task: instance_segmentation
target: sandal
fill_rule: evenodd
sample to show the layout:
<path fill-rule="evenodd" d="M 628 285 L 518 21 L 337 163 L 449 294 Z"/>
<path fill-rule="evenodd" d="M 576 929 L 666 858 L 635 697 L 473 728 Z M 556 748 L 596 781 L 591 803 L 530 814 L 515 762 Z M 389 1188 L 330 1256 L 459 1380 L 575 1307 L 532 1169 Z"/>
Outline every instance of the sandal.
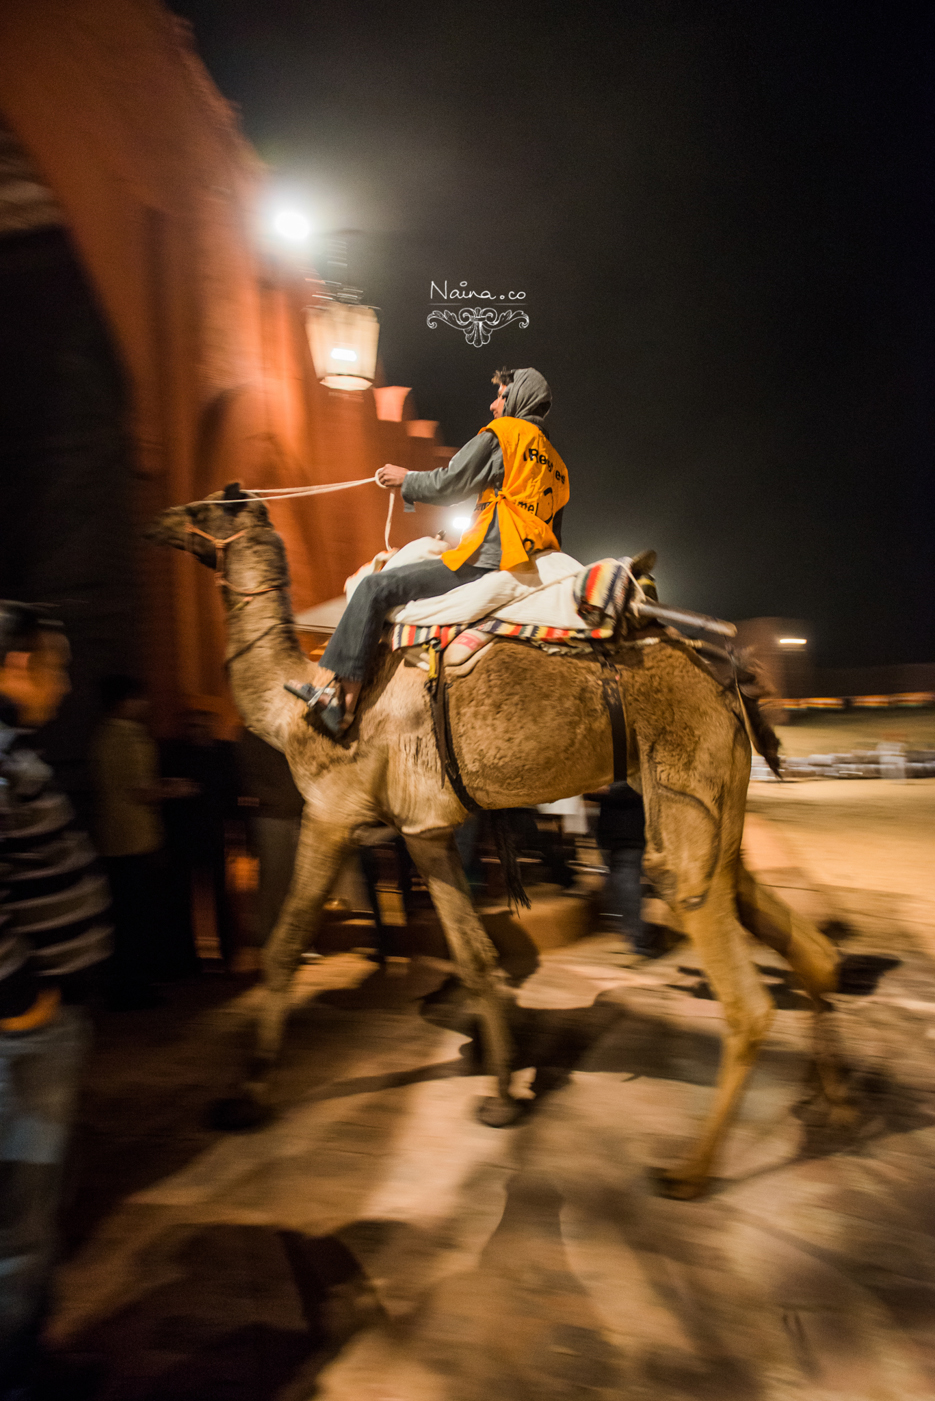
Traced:
<path fill-rule="evenodd" d="M 306 703 L 306 717 L 319 731 L 336 740 L 340 737 L 346 728 L 344 712 L 337 688 L 333 682 L 320 687 L 314 687 L 308 683 L 298 683 L 286 682 L 283 688 Z"/>

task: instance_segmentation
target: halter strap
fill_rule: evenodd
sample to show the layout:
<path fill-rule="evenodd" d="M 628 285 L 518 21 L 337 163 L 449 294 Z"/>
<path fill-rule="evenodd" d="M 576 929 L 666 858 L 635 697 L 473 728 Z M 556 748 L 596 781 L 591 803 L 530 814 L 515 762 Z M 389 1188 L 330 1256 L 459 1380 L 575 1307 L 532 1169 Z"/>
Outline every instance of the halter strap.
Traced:
<path fill-rule="evenodd" d="M 187 522 L 186 527 L 187 532 L 201 537 L 213 545 L 219 557 L 215 567 L 215 582 L 217 587 L 226 589 L 247 600 L 254 597 L 278 590 L 284 587 L 282 583 L 276 584 L 253 590 L 242 590 L 230 584 L 219 567 L 222 561 L 221 551 L 234 542 L 247 534 L 246 528 L 229 537 L 222 539 L 215 537 Z"/>
<path fill-rule="evenodd" d="M 218 550 L 225 548 L 236 540 L 246 535 L 247 530 L 245 529 L 231 536 L 224 539 L 214 537 L 198 528 L 188 522 L 186 525 L 187 532 L 200 536 L 208 541 Z"/>

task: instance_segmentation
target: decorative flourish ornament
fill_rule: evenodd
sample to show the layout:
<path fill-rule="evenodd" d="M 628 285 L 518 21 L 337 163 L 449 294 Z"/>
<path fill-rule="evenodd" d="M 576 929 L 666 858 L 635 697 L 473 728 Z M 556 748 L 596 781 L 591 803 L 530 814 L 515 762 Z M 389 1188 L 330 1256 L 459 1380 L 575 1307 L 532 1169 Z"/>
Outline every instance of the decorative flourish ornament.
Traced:
<path fill-rule="evenodd" d="M 492 307 L 471 306 L 456 310 L 434 310 L 427 316 L 427 326 L 435 330 L 438 324 L 444 324 L 463 331 L 467 343 L 476 347 L 486 346 L 489 342 L 493 331 L 516 321 L 523 329 L 529 326 L 529 316 L 524 310 L 517 308 L 499 311 Z"/>

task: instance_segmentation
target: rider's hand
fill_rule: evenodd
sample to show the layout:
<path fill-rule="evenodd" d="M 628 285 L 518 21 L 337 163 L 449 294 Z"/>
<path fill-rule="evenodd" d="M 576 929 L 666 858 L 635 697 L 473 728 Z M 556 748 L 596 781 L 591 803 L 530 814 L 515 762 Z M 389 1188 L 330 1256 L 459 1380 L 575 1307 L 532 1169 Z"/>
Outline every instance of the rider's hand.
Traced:
<path fill-rule="evenodd" d="M 393 488 L 401 486 L 408 473 L 406 469 L 390 464 L 386 464 L 378 470 L 376 475 L 378 483 L 384 488 Z"/>

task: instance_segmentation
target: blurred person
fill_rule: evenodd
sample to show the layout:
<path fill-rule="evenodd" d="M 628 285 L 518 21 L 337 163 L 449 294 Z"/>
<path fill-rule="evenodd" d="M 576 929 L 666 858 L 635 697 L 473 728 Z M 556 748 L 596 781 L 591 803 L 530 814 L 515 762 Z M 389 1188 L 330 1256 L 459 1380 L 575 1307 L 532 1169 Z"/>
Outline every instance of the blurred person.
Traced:
<path fill-rule="evenodd" d="M 215 737 L 215 716 L 208 710 L 191 708 L 180 717 L 179 737 L 162 746 L 162 769 L 169 782 L 183 779 L 190 791 L 163 801 L 162 813 L 166 836 L 171 914 L 171 931 L 159 958 L 169 977 L 200 972 L 193 917 L 193 901 L 203 892 L 211 901 L 220 953 L 225 964 L 230 964 L 236 944 L 236 924 L 227 888 L 226 857 L 226 825 L 238 817 L 237 798 L 238 785 L 233 745 Z"/>
<path fill-rule="evenodd" d="M 90 1035 L 81 1003 L 87 994 L 88 974 L 110 953 L 109 898 L 106 882 L 88 838 L 76 828 L 70 802 L 55 787 L 52 772 L 31 746 L 32 732 L 52 720 L 69 690 L 69 647 L 60 625 L 38 607 L 0 600 L 0 1398 L 27 1398 L 40 1359 L 39 1334 L 44 1318 L 55 1245 L 63 1161 L 75 1105 L 78 1077 Z"/>
<path fill-rule="evenodd" d="M 368 829 L 362 834 L 357 850 L 358 857 L 372 911 L 377 945 L 377 960 L 382 966 L 398 952 L 396 930 L 384 921 L 379 898 L 379 887 L 381 880 L 381 863 L 378 848 L 390 848 L 395 869 L 396 885 L 400 893 L 403 914 L 407 924 L 411 912 L 414 865 L 403 837 L 391 827 Z"/>
<path fill-rule="evenodd" d="M 128 675 L 105 676 L 100 689 L 105 715 L 93 737 L 89 756 L 95 811 L 94 834 L 107 871 L 113 901 L 114 950 L 110 965 L 111 1003 L 117 1010 L 138 1010 L 159 1004 L 153 985 L 157 967 L 159 940 L 165 936 L 165 908 L 159 874 L 165 836 L 159 807 L 164 798 L 187 796 L 192 787 L 183 780 L 160 780 L 157 749 L 145 722 L 150 708 L 142 681 Z"/>
<path fill-rule="evenodd" d="M 250 731 L 245 730 L 236 744 L 236 756 L 243 801 L 247 809 L 250 842 L 258 862 L 258 885 L 253 933 L 257 948 L 264 947 L 275 924 L 291 883 L 304 802 L 294 782 L 285 756 Z"/>
<path fill-rule="evenodd" d="M 596 835 L 608 872 L 604 893 L 604 912 L 619 920 L 623 934 L 628 937 L 635 951 L 644 955 L 656 950 L 654 930 L 642 920 L 642 863 L 645 846 L 645 817 L 642 797 L 625 782 L 617 782 L 583 797 L 600 805 Z"/>

